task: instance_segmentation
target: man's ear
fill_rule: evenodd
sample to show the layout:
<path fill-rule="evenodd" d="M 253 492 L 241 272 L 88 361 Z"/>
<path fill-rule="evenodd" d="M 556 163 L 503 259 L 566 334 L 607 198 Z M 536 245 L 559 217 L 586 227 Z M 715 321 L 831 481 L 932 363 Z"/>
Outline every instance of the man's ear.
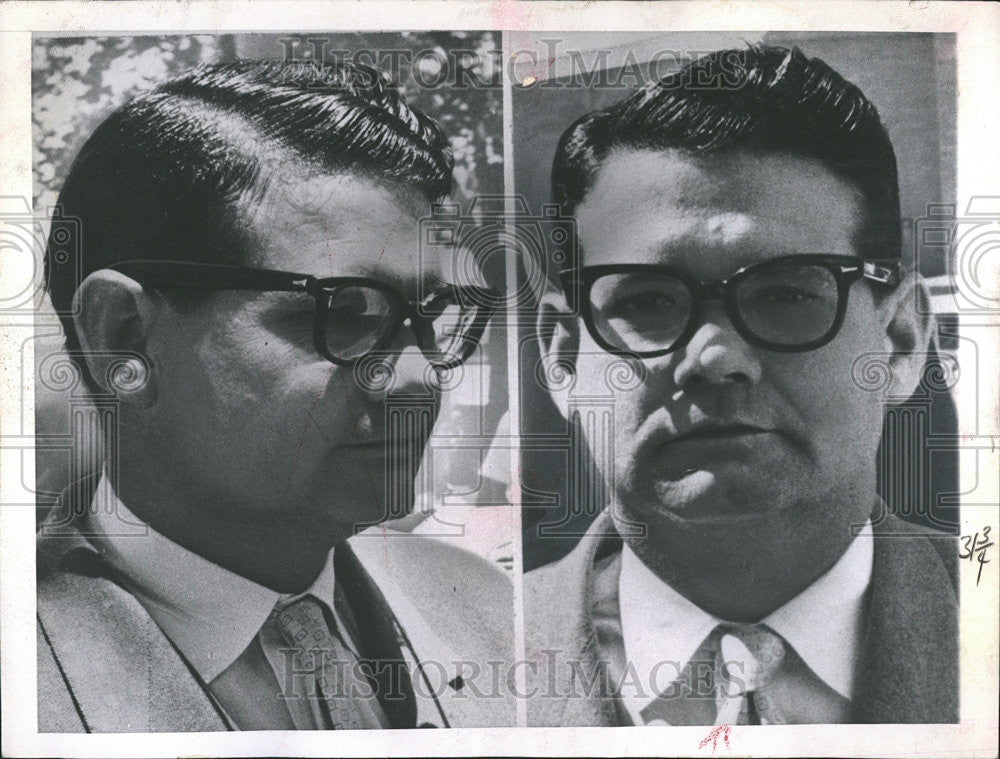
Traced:
<path fill-rule="evenodd" d="M 878 309 L 884 344 L 892 373 L 892 384 L 887 393 L 891 398 L 909 398 L 916 389 L 921 380 L 931 343 L 935 323 L 930 307 L 929 293 L 923 280 L 917 273 L 905 278 L 900 285 L 879 304 Z"/>
<path fill-rule="evenodd" d="M 138 282 L 118 272 L 102 269 L 90 274 L 79 287 L 74 297 L 74 326 L 88 371 L 103 391 L 116 396 L 120 401 L 147 408 L 155 401 L 157 389 L 154 368 L 146 350 L 148 334 L 156 306 Z"/>
<path fill-rule="evenodd" d="M 569 419 L 569 393 L 576 379 L 576 364 L 579 347 L 579 333 L 578 320 L 569 307 L 563 294 L 550 289 L 541 297 L 536 320 L 536 330 L 546 388 L 563 417 Z"/>

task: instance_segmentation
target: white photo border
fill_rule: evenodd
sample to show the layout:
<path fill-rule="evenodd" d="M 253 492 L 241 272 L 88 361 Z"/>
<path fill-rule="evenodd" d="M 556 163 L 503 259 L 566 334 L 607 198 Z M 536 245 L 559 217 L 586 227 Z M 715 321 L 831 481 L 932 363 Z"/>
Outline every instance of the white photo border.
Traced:
<path fill-rule="evenodd" d="M 449 0 L 356 2 L 193 0 L 182 2 L 12 2 L 0 4 L 0 90 L 4 95 L 0 127 L 0 196 L 32 198 L 30 93 L 32 36 L 195 32 L 465 29 L 502 29 L 507 46 L 521 33 L 555 31 L 701 30 L 766 29 L 789 31 L 950 32 L 956 33 L 958 97 L 957 207 L 960 213 L 974 196 L 1000 197 L 1000 143 L 995 138 L 1000 112 L 995 86 L 1000 69 L 1000 6 L 992 3 L 906 2 L 872 0 L 782 3 L 728 2 L 541 2 Z M 0 507 L 0 567 L 3 753 L 7 756 L 271 756 L 648 755 L 718 755 L 996 756 L 998 689 L 998 592 L 996 552 L 985 568 L 983 582 L 975 584 L 976 563 L 961 565 L 961 723 L 954 725 L 833 725 L 742 727 L 732 730 L 729 747 L 701 746 L 707 728 L 526 728 L 345 732 L 158 733 L 109 735 L 37 734 L 36 715 L 34 509 Z M 1000 533 L 1000 463 L 997 379 L 1000 375 L 1000 317 L 990 316 L 974 329 L 980 346 L 978 374 L 986 386 L 956 388 L 960 430 L 986 430 L 967 440 L 993 446 L 960 452 L 962 503 L 991 505 L 961 511 L 961 535 L 991 526 L 993 537 Z M 5 360 L 20 351 L 23 331 L 3 329 L 0 335 L 0 429 L 10 429 L 15 415 L 26 414 L 25 430 L 32 435 L 33 385 L 23 383 L 18 367 L 33 356 Z M 32 501 L 33 463 L 28 455 L 22 478 L 11 478 L 13 452 L 0 449 L 0 504 Z M 30 260 L 1 257 L 0 277 L 10 282 L 33 277 Z M 978 420 L 965 398 L 985 398 Z"/>

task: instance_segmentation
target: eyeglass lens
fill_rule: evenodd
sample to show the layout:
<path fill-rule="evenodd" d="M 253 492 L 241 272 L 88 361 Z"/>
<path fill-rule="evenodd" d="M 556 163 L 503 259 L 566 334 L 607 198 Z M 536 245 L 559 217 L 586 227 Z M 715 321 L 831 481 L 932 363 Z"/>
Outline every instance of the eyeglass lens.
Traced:
<path fill-rule="evenodd" d="M 795 262 L 747 270 L 734 284 L 734 298 L 738 317 L 747 331 L 762 341 L 789 347 L 807 344 L 825 336 L 834 326 L 838 309 L 838 284 L 835 274 L 826 266 Z M 604 341 L 620 350 L 639 353 L 659 351 L 673 347 L 689 327 L 694 308 L 694 297 L 687 283 L 672 274 L 652 270 L 607 274 L 593 281 L 589 293 L 589 304 L 593 326 Z"/>
<path fill-rule="evenodd" d="M 639 352 L 656 351 L 672 345 L 683 333 L 691 317 L 693 297 L 685 283 L 666 273 L 633 272 L 603 275 L 593 282 L 590 291 L 590 306 L 594 326 L 605 341 L 622 350 Z"/>
<path fill-rule="evenodd" d="M 324 332 L 327 351 L 336 358 L 349 361 L 359 358 L 372 350 L 393 326 L 395 310 L 387 294 L 376 289 L 363 286 L 348 286 L 338 288 L 329 294 L 325 318 Z"/>
<path fill-rule="evenodd" d="M 348 362 L 363 357 L 384 343 L 388 333 L 398 327 L 403 318 L 398 305 L 385 291 L 361 285 L 338 287 L 329 293 L 323 329 L 326 349 L 335 358 Z M 422 350 L 431 352 L 439 362 L 446 363 L 466 358 L 475 344 L 477 321 L 481 309 L 458 303 L 452 295 L 439 297 L 420 308 L 420 318 L 414 326 Z"/>
<path fill-rule="evenodd" d="M 798 264 L 787 264 L 749 273 L 736 287 L 737 310 L 748 330 L 762 340 L 787 346 L 806 344 L 823 337 L 834 325 L 838 308 L 838 284 L 833 272 L 825 266 Z"/>
<path fill-rule="evenodd" d="M 474 323 L 477 311 L 475 308 L 464 308 L 452 297 L 436 299 L 430 306 L 423 309 L 424 315 L 432 319 L 433 340 L 435 348 L 442 358 L 449 361 L 458 357 L 464 357 L 467 350 L 466 339 Z"/>

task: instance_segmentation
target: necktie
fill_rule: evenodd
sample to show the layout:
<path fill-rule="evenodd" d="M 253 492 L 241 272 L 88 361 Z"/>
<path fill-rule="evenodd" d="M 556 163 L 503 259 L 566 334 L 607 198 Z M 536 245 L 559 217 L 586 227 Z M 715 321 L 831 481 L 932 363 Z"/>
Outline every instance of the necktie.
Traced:
<path fill-rule="evenodd" d="M 312 706 L 316 724 L 325 729 L 376 729 L 384 726 L 384 715 L 372 685 L 362 669 L 359 661 L 327 623 L 320 601 L 310 596 L 306 596 L 275 611 L 275 623 L 291 650 L 291 656 L 284 661 L 293 669 L 285 674 L 283 681 L 294 692 L 285 694 L 285 698 L 307 698 Z"/>
<path fill-rule="evenodd" d="M 786 649 L 781 638 L 763 625 L 727 625 L 717 626 L 696 651 L 674 681 L 640 712 L 645 724 L 660 725 L 757 724 L 781 723 L 786 721 L 770 698 L 768 687 L 785 658 Z"/>
<path fill-rule="evenodd" d="M 673 681 L 640 711 L 642 723 L 654 725 L 767 724 L 834 724 L 849 721 L 851 702 L 822 681 L 784 639 L 767 626 L 723 624 L 716 627 Z"/>
<path fill-rule="evenodd" d="M 786 652 L 783 640 L 766 625 L 728 625 L 720 626 L 721 635 L 719 641 L 719 663 L 717 670 L 720 674 L 718 698 L 719 706 L 715 724 L 780 724 L 786 722 L 780 709 L 768 693 L 768 688 L 776 672 L 781 668 Z"/>
<path fill-rule="evenodd" d="M 717 712 L 716 699 L 718 676 L 716 670 L 719 659 L 718 652 L 719 636 L 717 627 L 702 643 L 671 683 L 641 710 L 640 715 L 645 725 L 712 725 Z"/>

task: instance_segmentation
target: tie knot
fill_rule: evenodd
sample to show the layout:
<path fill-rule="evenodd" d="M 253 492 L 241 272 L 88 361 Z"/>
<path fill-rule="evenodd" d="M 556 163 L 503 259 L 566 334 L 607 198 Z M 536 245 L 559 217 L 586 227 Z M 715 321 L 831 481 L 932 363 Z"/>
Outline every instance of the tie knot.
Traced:
<path fill-rule="evenodd" d="M 764 625 L 721 625 L 720 649 L 727 686 L 730 695 L 735 695 L 760 690 L 765 686 L 784 659 L 786 651 L 782 638 Z"/>
<path fill-rule="evenodd" d="M 328 641 L 331 636 L 331 632 L 324 615 L 321 603 L 314 597 L 308 595 L 279 608 L 274 612 L 278 627 L 288 643 L 304 649 L 313 648 L 325 648 Z"/>

